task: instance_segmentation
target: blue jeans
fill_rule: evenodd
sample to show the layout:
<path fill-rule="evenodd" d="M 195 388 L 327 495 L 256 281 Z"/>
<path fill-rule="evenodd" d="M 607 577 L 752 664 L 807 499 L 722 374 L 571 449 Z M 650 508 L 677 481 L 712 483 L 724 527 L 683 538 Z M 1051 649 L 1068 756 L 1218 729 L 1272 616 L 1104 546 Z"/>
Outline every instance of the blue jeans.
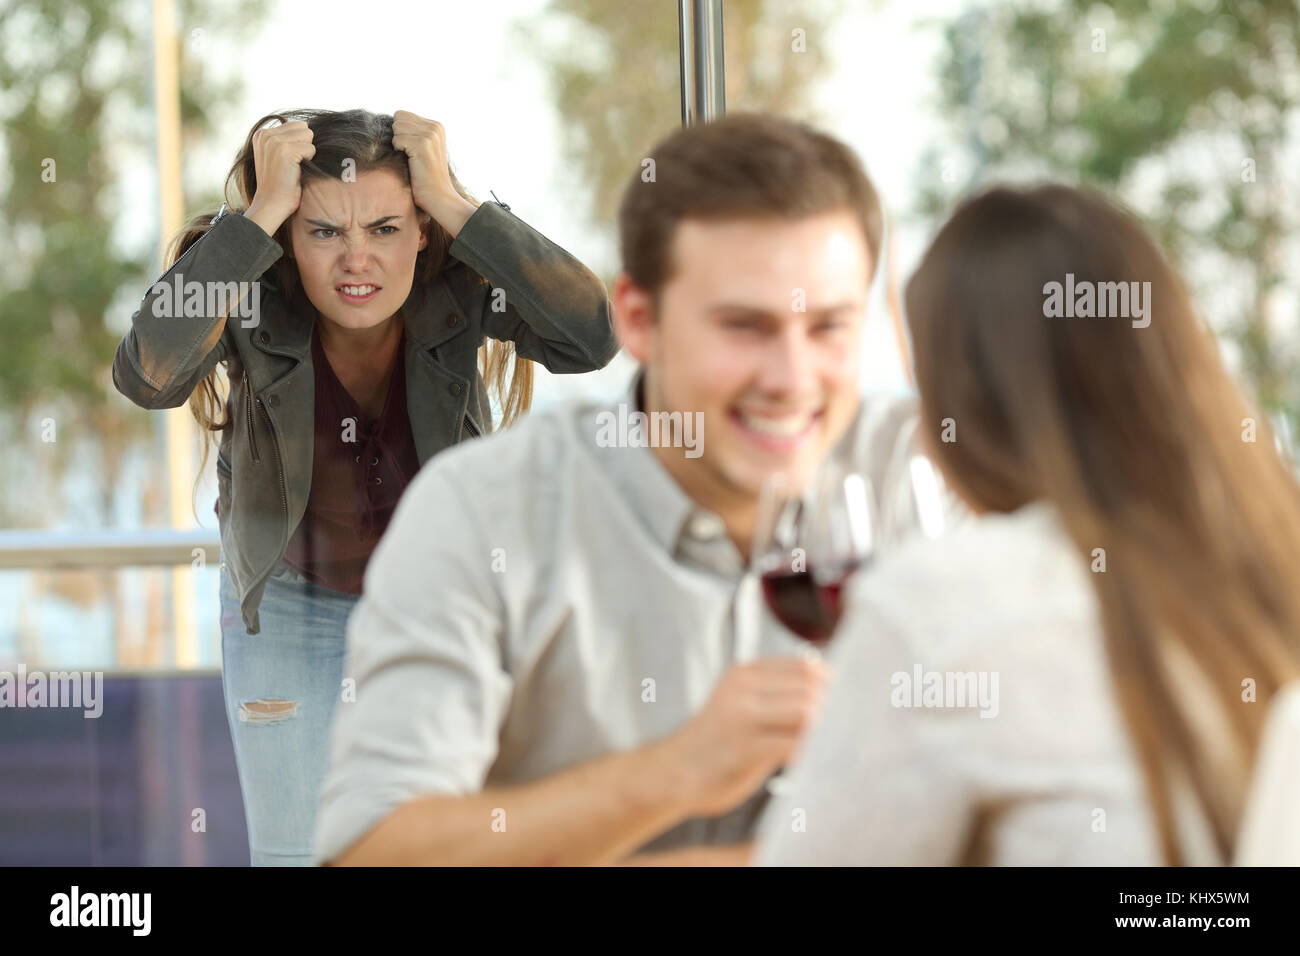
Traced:
<path fill-rule="evenodd" d="M 334 708 L 341 695 L 347 618 L 359 597 L 313 585 L 282 561 L 268 582 L 259 608 L 260 632 L 251 636 L 244 630 L 236 588 L 223 564 L 220 575 L 223 688 L 247 822 L 251 865 L 310 865 L 318 799 L 328 764 L 330 731 Z"/>

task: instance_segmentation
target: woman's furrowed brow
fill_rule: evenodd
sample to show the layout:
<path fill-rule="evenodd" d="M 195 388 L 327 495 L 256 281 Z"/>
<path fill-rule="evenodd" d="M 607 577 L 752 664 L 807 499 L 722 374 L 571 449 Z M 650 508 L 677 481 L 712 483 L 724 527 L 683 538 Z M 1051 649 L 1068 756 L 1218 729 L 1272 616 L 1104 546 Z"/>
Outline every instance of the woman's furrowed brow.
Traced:
<path fill-rule="evenodd" d="M 367 229 L 376 227 L 387 223 L 392 220 L 401 219 L 401 214 L 393 214 L 381 218 L 366 224 L 362 227 Z M 326 221 L 311 219 L 305 219 L 307 223 L 317 228 L 328 229 L 339 231 L 341 227 L 335 224 Z"/>

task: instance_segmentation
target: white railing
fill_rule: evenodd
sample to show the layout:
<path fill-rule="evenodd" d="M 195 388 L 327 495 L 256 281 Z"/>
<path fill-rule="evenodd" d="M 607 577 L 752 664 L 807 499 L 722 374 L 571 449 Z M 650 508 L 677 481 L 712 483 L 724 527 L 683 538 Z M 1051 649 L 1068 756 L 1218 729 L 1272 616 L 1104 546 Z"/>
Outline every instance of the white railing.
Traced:
<path fill-rule="evenodd" d="M 204 564 L 217 564 L 220 560 L 220 537 L 216 531 L 197 528 L 192 530 L 158 529 L 126 531 L 116 530 L 81 532 L 0 530 L 0 570 L 69 569 L 138 567 L 174 567 L 194 563 L 201 553 Z"/>

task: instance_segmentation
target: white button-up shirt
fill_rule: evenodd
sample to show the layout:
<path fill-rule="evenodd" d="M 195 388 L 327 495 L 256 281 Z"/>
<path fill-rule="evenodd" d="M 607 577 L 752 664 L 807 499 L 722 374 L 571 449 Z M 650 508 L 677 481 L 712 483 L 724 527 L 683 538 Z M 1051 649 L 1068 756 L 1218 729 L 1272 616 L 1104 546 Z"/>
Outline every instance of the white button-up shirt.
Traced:
<path fill-rule="evenodd" d="M 336 711 L 330 770 L 323 789 L 316 848 L 318 859 L 333 859 L 403 803 L 431 793 L 464 794 L 491 786 L 524 784 L 616 751 L 636 749 L 673 733 L 702 708 L 728 667 L 757 656 L 800 654 L 806 646 L 765 612 L 757 584 L 718 516 L 694 505 L 648 447 L 605 447 L 597 440 L 600 403 L 577 403 L 531 415 L 510 430 L 456 446 L 431 461 L 410 485 L 365 573 L 364 592 L 350 620 L 345 678 L 356 679 L 355 701 L 344 699 Z M 838 453 L 852 457 L 880 489 L 887 471 L 905 469 L 914 449 L 915 405 L 910 399 L 867 399 Z M 741 842 L 751 837 L 768 793 L 761 787 L 747 802 L 722 818 L 686 820 L 642 849 Z M 916 520 L 906 509 L 881 509 L 906 525 Z M 635 384 L 625 401 L 635 408 Z"/>

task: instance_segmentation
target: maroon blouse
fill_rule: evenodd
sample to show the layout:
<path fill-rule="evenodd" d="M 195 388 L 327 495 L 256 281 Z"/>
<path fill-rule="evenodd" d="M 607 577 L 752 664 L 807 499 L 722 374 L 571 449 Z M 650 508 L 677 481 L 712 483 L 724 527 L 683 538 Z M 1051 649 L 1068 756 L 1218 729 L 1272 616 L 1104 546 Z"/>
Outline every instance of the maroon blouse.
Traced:
<path fill-rule="evenodd" d="M 405 371 L 405 329 L 402 336 L 383 409 L 377 420 L 368 421 L 331 368 L 314 329 L 312 343 L 315 384 L 315 434 L 312 478 L 305 512 L 288 545 L 283 559 L 311 582 L 330 589 L 360 595 L 366 565 L 385 530 L 401 496 L 418 471 L 419 463 L 408 416 Z M 345 420 L 349 417 L 356 423 L 345 432 Z"/>

